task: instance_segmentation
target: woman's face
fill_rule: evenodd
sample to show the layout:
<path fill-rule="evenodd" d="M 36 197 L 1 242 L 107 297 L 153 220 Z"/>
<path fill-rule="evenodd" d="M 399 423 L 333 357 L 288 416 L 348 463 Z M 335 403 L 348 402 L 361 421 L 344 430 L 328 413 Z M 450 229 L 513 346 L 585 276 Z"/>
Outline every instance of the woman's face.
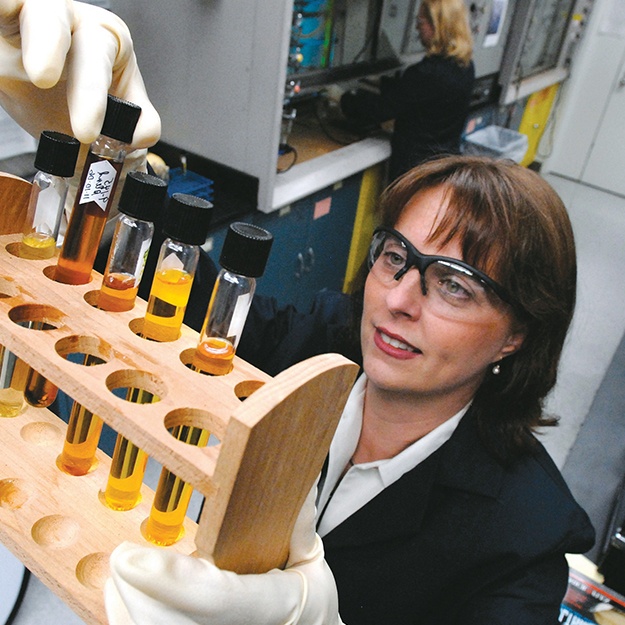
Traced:
<path fill-rule="evenodd" d="M 443 398 L 458 409 L 467 403 L 474 395 L 486 374 L 491 375 L 492 364 L 520 348 L 524 333 L 515 330 L 514 321 L 508 307 L 494 297 L 485 305 L 468 307 L 459 312 L 453 308 L 449 316 L 435 304 L 433 289 L 429 286 L 427 295 L 422 294 L 419 271 L 413 267 L 399 280 L 382 281 L 372 271 L 366 280 L 361 338 L 365 371 L 371 384 L 381 390 L 412 395 L 416 398 Z M 443 246 L 436 242 L 427 242 L 428 235 L 433 231 L 446 202 L 443 186 L 418 192 L 404 207 L 395 228 L 423 254 L 445 256 L 463 260 L 459 242 L 455 239 Z M 450 288 L 455 295 L 455 284 Z"/>
<path fill-rule="evenodd" d="M 418 11 L 416 23 L 416 29 L 419 35 L 420 40 L 422 44 L 426 49 L 429 48 L 433 40 L 435 33 L 434 27 L 432 23 L 427 10 L 423 4 L 421 4 Z"/>

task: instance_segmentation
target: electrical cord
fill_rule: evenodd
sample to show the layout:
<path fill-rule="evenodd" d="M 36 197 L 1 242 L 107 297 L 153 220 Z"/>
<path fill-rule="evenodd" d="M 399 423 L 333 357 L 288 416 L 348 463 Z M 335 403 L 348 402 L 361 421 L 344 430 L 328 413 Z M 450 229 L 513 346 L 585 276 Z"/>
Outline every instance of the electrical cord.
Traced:
<path fill-rule="evenodd" d="M 277 173 L 279 174 L 284 173 L 290 170 L 296 163 L 298 159 L 298 155 L 297 151 L 294 147 L 290 145 L 282 142 L 279 146 L 279 157 L 289 154 L 293 154 L 293 158 L 290 164 L 284 168 L 277 167 Z"/>
<path fill-rule="evenodd" d="M 14 605 L 12 610 L 7 619 L 4 625 L 11 625 L 14 621 L 17 616 L 21 606 L 27 589 L 31 574 L 29 570 L 25 568 L 24 571 L 20 589 Z"/>

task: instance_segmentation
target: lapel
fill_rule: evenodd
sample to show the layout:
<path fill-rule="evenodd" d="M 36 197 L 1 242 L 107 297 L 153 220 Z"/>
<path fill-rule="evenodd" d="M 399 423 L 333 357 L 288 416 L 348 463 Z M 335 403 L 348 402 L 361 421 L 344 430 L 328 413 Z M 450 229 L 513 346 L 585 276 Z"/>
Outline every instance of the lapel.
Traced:
<path fill-rule="evenodd" d="M 433 496 L 450 490 L 497 499 L 505 469 L 486 451 L 479 438 L 473 413 L 470 409 L 463 418 L 451 438 L 433 454 L 390 486 L 324 537 L 324 544 L 331 546 L 356 545 L 384 541 L 418 532 L 428 512 L 428 508 Z"/>

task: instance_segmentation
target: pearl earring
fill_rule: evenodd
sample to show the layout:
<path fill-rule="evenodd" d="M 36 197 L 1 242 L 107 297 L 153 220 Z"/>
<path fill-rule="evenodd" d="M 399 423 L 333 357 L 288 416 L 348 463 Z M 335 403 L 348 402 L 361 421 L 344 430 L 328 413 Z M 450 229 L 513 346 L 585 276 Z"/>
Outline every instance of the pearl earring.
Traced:
<path fill-rule="evenodd" d="M 492 368 L 492 374 L 495 375 L 499 375 L 501 371 L 501 368 L 499 364 L 497 362 Z"/>

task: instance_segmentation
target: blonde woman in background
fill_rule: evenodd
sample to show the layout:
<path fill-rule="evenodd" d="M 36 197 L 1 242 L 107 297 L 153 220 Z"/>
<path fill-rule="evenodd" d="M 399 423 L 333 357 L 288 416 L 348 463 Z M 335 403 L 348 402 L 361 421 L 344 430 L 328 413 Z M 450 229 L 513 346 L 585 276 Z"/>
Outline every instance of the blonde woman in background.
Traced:
<path fill-rule="evenodd" d="M 416 28 L 427 54 L 421 61 L 409 67 L 399 76 L 381 78 L 380 95 L 364 90 L 345 93 L 341 99 L 341 108 L 345 115 L 364 124 L 377 123 L 394 119 L 394 126 L 391 142 L 392 150 L 389 167 L 389 180 L 393 180 L 421 162 L 437 155 L 459 153 L 461 136 L 468 112 L 475 75 L 472 59 L 473 44 L 464 0 L 422 0 L 417 16 Z"/>

